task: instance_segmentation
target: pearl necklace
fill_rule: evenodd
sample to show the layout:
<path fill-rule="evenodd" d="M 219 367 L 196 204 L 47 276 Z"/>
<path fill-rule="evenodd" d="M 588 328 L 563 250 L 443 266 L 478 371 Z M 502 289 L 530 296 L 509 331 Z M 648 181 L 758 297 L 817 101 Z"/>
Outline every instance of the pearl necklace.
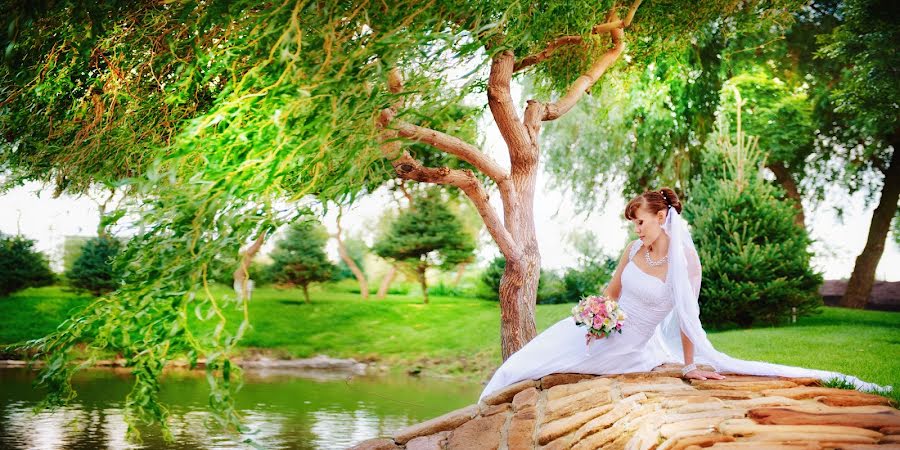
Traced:
<path fill-rule="evenodd" d="M 663 264 L 667 261 L 668 257 L 667 255 L 665 256 L 661 259 L 657 261 L 654 261 L 651 259 L 649 249 L 645 252 L 645 254 L 646 260 L 649 265 L 654 267 L 659 266 Z"/>

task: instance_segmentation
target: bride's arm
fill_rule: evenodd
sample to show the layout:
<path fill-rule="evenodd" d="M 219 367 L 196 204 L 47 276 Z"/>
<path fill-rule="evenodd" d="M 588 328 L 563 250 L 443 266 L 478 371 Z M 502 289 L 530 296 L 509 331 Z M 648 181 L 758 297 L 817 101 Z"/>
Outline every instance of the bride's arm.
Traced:
<path fill-rule="evenodd" d="M 615 271 L 609 283 L 603 293 L 606 298 L 618 299 L 621 293 L 622 286 L 621 281 L 621 275 L 627 263 L 629 252 L 635 241 L 631 241 L 625 248 Z"/>

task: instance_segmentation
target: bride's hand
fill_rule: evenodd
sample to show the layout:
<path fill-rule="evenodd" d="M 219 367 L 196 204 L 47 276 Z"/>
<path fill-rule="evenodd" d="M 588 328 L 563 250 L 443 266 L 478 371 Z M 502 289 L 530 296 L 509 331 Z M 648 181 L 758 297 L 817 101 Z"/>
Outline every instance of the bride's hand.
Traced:
<path fill-rule="evenodd" d="M 722 379 L 727 378 L 719 373 L 713 372 L 696 369 L 687 373 L 682 377 L 689 379 L 697 379 L 701 380 L 712 379 Z"/>

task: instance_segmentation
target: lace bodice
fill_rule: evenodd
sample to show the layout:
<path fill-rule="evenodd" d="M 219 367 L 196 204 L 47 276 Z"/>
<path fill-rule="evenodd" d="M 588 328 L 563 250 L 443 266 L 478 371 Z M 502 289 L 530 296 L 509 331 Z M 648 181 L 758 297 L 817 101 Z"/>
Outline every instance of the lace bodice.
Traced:
<path fill-rule="evenodd" d="M 656 326 L 672 309 L 674 305 L 668 280 L 665 283 L 660 279 L 641 270 L 633 261 L 634 256 L 641 244 L 638 240 L 631 248 L 628 262 L 621 275 L 622 279 L 622 290 L 619 300 L 620 307 L 626 311 L 627 316 L 625 326 L 649 338 L 653 333 Z"/>

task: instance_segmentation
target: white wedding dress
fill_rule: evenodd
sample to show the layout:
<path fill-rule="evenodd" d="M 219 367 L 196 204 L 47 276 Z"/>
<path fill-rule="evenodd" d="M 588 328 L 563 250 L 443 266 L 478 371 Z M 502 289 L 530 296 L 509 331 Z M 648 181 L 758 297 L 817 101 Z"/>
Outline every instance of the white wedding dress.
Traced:
<path fill-rule="evenodd" d="M 508 358 L 495 372 L 480 396 L 479 401 L 501 388 L 522 380 L 536 379 L 552 373 L 614 374 L 649 371 L 665 362 L 683 364 L 677 313 L 699 316 L 699 309 L 693 312 L 686 308 L 676 312 L 674 273 L 670 269 L 666 281 L 642 271 L 633 261 L 633 257 L 642 244 L 638 239 L 631 247 L 627 264 L 621 274 L 621 293 L 618 300 L 619 305 L 627 314 L 620 334 L 615 332 L 604 338 L 592 340 L 589 346 L 585 342 L 586 328 L 576 325 L 572 316 L 562 319 L 537 336 Z M 719 372 L 797 377 L 814 377 L 825 380 L 837 377 L 852 383 L 858 390 L 892 389 L 871 383 L 864 382 L 855 377 L 834 372 L 760 362 L 735 359 L 714 350 L 699 325 L 698 316 L 693 329 L 688 325 L 682 325 L 694 344 L 694 363 L 712 365 Z M 699 293 L 699 261 L 693 251 L 696 270 L 692 270 L 689 261 L 687 271 L 694 286 L 694 295 Z M 691 242 L 688 251 L 694 250 Z"/>

